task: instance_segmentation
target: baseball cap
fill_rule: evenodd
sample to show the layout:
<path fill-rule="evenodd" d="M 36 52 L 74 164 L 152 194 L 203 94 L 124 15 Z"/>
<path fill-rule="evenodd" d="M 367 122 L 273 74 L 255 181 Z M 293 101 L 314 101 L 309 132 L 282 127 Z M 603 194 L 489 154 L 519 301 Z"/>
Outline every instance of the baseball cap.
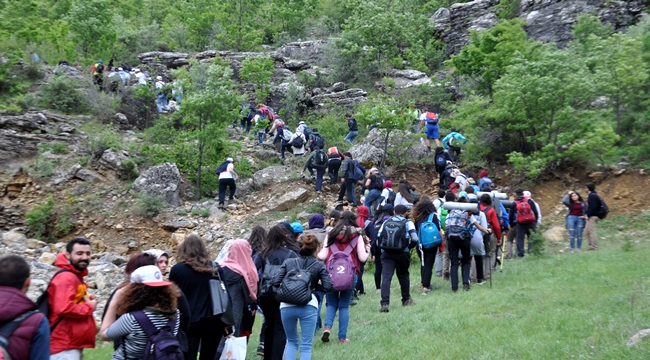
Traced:
<path fill-rule="evenodd" d="M 229 158 L 228 157 L 226 161 L 229 162 L 234 162 L 234 159 L 230 157 Z"/>
<path fill-rule="evenodd" d="M 523 194 L 523 196 L 531 197 L 532 195 L 530 191 L 524 191 Z"/>
<path fill-rule="evenodd" d="M 458 198 L 462 198 L 463 197 L 468 198 L 468 193 L 464 191 L 461 191 L 460 193 L 459 191 Z"/>
<path fill-rule="evenodd" d="M 154 287 L 167 286 L 173 284 L 168 281 L 164 281 L 162 274 L 160 270 L 157 266 L 153 265 L 148 265 L 137 268 L 131 275 L 130 278 L 130 283 L 141 283 L 148 286 Z"/>
<path fill-rule="evenodd" d="M 298 222 L 294 222 L 290 224 L 293 230 L 294 234 L 303 233 L 304 231 L 302 224 Z"/>

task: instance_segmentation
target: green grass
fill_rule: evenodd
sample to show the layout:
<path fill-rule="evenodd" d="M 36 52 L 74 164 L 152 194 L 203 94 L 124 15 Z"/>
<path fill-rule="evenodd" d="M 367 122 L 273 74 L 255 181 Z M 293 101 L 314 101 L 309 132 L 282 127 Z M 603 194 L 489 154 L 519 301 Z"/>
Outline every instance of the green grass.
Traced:
<path fill-rule="evenodd" d="M 325 359 L 572 359 L 647 359 L 650 352 L 650 339 L 646 338 L 636 345 L 628 348 L 625 341 L 641 329 L 650 328 L 650 284 L 647 261 L 650 250 L 650 238 L 647 234 L 646 213 L 633 218 L 614 217 L 601 223 L 599 229 L 599 252 L 557 253 L 557 246 L 547 246 L 547 255 L 507 261 L 502 272 L 494 272 L 492 285 L 475 286 L 468 292 L 451 293 L 450 283 L 434 276 L 433 283 L 435 290 L 426 296 L 421 295 L 419 266 L 411 265 L 411 294 L 418 305 L 404 308 L 400 303 L 399 286 L 396 277 L 392 280 L 390 313 L 379 313 L 380 296 L 376 294 L 372 273 L 364 274 L 367 295 L 362 295 L 358 305 L 352 307 L 348 335 L 351 342 L 344 346 L 335 342 L 321 343 L 320 330 L 314 340 L 313 359 Z M 258 317 L 250 340 L 248 359 L 262 359 L 255 354 L 261 322 Z M 110 350 L 90 351 L 88 359 L 109 359 Z M 337 339 L 338 323 L 336 319 L 332 331 L 333 340 Z M 627 224 L 623 232 L 619 231 L 620 224 Z M 96 353 L 102 353 L 102 357 L 93 357 Z M 583 248 L 587 248 L 586 239 Z"/>

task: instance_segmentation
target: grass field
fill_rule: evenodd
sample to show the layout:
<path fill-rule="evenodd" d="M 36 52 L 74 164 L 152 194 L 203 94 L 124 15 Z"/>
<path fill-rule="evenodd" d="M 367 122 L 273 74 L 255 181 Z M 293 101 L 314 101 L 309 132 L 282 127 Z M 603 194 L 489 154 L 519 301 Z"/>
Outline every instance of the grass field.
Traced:
<path fill-rule="evenodd" d="M 557 252 L 557 246 L 548 246 L 546 255 L 506 261 L 503 271 L 494 273 L 492 287 L 473 285 L 471 291 L 452 294 L 449 283 L 434 277 L 435 290 L 426 296 L 421 294 L 419 269 L 416 264 L 411 267 L 411 295 L 418 304 L 410 307 L 401 307 L 397 278 L 393 278 L 390 313 L 380 313 L 379 296 L 374 290 L 374 282 L 369 272 L 363 277 L 368 294 L 362 295 L 358 305 L 352 308 L 348 337 L 351 343 L 342 345 L 337 342 L 321 343 L 319 331 L 314 341 L 313 359 L 341 359 L 650 359 L 650 337 L 631 347 L 626 346 L 627 339 L 642 329 L 650 328 L 650 237 L 647 213 L 636 217 L 618 216 L 599 224 L 600 250 L 573 254 Z M 87 352 L 87 359 L 110 359 L 112 346 Z M 248 359 L 261 359 L 255 352 L 259 337 L 250 338 Z M 332 332 L 335 341 L 338 327 L 336 320 Z M 259 334 L 260 321 L 256 321 L 254 333 Z M 584 240 L 583 249 L 588 248 Z"/>

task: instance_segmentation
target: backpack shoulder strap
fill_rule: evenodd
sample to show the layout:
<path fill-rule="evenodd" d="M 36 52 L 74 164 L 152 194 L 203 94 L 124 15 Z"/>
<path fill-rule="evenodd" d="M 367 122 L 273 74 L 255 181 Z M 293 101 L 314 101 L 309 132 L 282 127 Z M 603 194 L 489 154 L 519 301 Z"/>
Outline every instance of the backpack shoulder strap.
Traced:
<path fill-rule="evenodd" d="M 157 330 L 155 326 L 152 323 L 144 312 L 144 311 L 140 310 L 139 311 L 135 311 L 131 312 L 131 314 L 136 320 L 140 325 L 145 333 L 146 333 L 147 337 L 151 337 Z"/>
<path fill-rule="evenodd" d="M 39 313 L 38 309 L 34 309 L 26 312 L 20 315 L 11 321 L 4 324 L 0 327 L 0 337 L 4 337 L 5 339 L 9 339 L 9 338 L 17 328 L 21 326 L 22 323 L 34 314 Z"/>
<path fill-rule="evenodd" d="M 343 252 L 348 256 L 355 250 L 358 243 L 358 240 L 361 235 L 359 235 L 353 239 L 346 248 Z"/>

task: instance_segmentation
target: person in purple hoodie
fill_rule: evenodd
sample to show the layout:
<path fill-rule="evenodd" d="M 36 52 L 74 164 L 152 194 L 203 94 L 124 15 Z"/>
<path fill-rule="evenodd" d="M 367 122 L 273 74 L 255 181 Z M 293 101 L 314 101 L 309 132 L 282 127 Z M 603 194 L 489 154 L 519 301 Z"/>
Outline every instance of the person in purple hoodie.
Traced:
<path fill-rule="evenodd" d="M 0 304 L 4 304 L 0 313 L 0 333 L 11 323 L 15 320 L 18 322 L 22 321 L 9 336 L 9 345 L 7 350 L 11 359 L 24 360 L 45 360 L 50 358 L 50 329 L 48 320 L 43 314 L 37 311 L 37 305 L 25 295 L 31 283 L 30 274 L 30 267 L 22 257 L 15 255 L 11 255 L 0 258 Z"/>

